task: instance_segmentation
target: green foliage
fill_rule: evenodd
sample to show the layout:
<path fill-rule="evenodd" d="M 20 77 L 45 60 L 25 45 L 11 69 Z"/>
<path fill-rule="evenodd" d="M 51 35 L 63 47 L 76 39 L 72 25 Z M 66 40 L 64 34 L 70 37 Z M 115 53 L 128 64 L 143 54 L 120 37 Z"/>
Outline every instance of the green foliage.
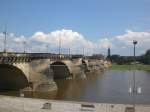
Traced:
<path fill-rule="evenodd" d="M 111 63 L 115 63 L 121 65 L 127 64 L 128 65 L 133 64 L 133 62 L 137 62 L 142 64 L 146 64 L 150 65 L 150 49 L 148 50 L 147 50 L 145 54 L 140 56 L 136 56 L 134 60 L 134 57 L 132 56 L 125 56 L 113 55 L 108 58 L 113 62 Z"/>
<path fill-rule="evenodd" d="M 115 63 L 120 65 L 125 64 L 131 64 L 134 60 L 135 59 L 131 56 L 122 56 L 116 55 L 112 55 L 111 58 L 112 63 Z"/>
<path fill-rule="evenodd" d="M 116 65 L 114 64 L 108 69 L 113 70 L 139 70 L 150 71 L 150 65 L 140 65 L 142 64 L 134 65 Z"/>

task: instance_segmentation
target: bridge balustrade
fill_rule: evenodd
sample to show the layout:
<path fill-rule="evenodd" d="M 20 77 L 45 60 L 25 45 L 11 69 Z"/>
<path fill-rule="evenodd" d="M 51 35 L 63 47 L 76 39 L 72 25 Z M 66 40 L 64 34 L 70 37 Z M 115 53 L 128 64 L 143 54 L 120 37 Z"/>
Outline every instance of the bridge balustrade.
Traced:
<path fill-rule="evenodd" d="M 31 62 L 31 58 L 29 57 L 18 57 L 14 56 L 8 57 L 1 56 L 0 59 L 0 63 L 16 63 L 27 62 Z"/>
<path fill-rule="evenodd" d="M 70 60 L 75 58 L 79 58 L 84 57 L 79 55 L 75 56 L 77 55 L 60 54 L 43 53 L 2 53 L 0 56 L 0 62 L 30 62 L 31 60 L 44 59 L 60 60 Z M 6 55 L 1 55 L 3 54 L 8 54 Z"/>

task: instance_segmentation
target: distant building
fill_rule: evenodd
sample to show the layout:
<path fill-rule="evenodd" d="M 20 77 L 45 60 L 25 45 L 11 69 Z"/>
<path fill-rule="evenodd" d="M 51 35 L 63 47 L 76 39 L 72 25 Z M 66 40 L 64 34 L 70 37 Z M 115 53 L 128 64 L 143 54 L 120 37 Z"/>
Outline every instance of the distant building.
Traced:
<path fill-rule="evenodd" d="M 110 57 L 111 56 L 111 52 L 109 47 L 108 49 L 108 53 L 107 57 Z"/>
<path fill-rule="evenodd" d="M 110 48 L 108 48 L 107 55 L 107 59 L 110 60 L 111 60 L 111 52 Z"/>

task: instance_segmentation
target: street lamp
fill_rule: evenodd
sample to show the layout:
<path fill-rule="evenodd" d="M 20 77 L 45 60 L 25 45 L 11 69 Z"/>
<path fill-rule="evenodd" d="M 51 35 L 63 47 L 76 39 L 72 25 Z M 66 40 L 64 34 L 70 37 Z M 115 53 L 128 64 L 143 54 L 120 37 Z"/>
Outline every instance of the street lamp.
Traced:
<path fill-rule="evenodd" d="M 24 54 L 26 52 L 25 49 L 26 45 L 26 41 L 24 39 L 23 43 L 24 51 L 23 50 Z"/>
<path fill-rule="evenodd" d="M 83 46 L 83 55 L 84 57 L 85 50 Z"/>
<path fill-rule="evenodd" d="M 136 62 L 135 57 L 135 46 L 138 42 L 135 40 L 133 40 L 134 50 L 134 63 L 133 64 L 135 65 L 135 60 Z M 134 94 L 136 92 L 135 83 L 135 72 L 134 70 L 133 77 L 134 82 L 133 89 Z M 134 66 L 134 67 L 135 67 L 136 66 Z"/>
<path fill-rule="evenodd" d="M 69 57 L 71 55 L 71 51 L 69 46 Z"/>
<path fill-rule="evenodd" d="M 59 37 L 59 56 L 61 53 L 61 37 Z"/>
<path fill-rule="evenodd" d="M 137 87 L 136 89 L 135 82 L 135 70 L 133 70 L 133 82 L 134 80 L 133 85 L 133 91 L 132 91 L 131 87 L 129 90 L 131 94 L 133 92 L 133 98 L 134 102 L 133 100 L 134 105 L 133 103 L 134 109 L 135 112 L 135 95 L 137 94 L 141 94 L 142 93 L 141 88 L 142 87 Z M 133 62 L 135 68 L 135 63 L 136 65 L 135 60 L 136 62 L 135 55 L 135 47 L 138 42 L 139 41 L 133 40 L 134 50 L 134 64 Z"/>
<path fill-rule="evenodd" d="M 46 51 L 48 54 L 49 50 L 49 45 L 47 43 L 46 47 Z"/>
<path fill-rule="evenodd" d="M 138 42 L 135 40 L 133 40 L 134 50 L 134 61 L 135 59 L 135 46 Z"/>
<path fill-rule="evenodd" d="M 3 32 L 4 36 L 4 53 L 6 53 L 7 52 L 6 47 L 6 45 L 7 33 L 6 31 Z"/>

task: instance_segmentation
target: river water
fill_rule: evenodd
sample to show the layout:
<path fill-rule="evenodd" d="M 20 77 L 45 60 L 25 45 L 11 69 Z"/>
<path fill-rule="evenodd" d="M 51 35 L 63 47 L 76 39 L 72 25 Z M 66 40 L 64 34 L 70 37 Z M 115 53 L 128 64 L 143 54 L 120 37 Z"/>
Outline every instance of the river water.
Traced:
<path fill-rule="evenodd" d="M 58 90 L 53 92 L 47 93 L 25 93 L 25 97 L 45 98 L 48 99 L 66 100 L 83 101 L 93 102 L 108 103 L 121 103 L 130 104 L 134 102 L 140 104 L 150 104 L 150 72 L 146 71 L 125 71 L 108 70 L 102 73 L 88 75 L 86 79 L 82 79 L 74 80 L 70 79 L 64 80 L 55 80 L 58 86 Z M 135 72 L 135 87 L 141 87 L 142 94 L 134 93 L 129 93 L 129 87 L 133 87 L 134 83 L 133 78 L 133 73 Z M 4 94 L 18 96 L 18 92 L 11 91 L 7 92 L 1 92 L 0 94 Z"/>

